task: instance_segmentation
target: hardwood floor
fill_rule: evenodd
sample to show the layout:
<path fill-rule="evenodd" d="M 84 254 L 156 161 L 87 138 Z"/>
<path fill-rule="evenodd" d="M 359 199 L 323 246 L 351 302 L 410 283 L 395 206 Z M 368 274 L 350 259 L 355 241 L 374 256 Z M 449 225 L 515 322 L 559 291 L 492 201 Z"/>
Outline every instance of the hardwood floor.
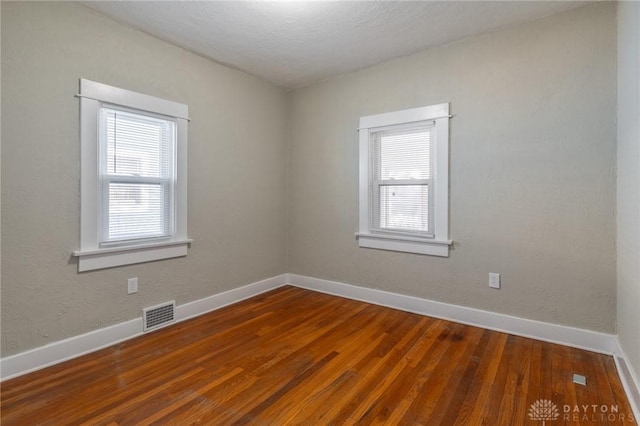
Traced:
<path fill-rule="evenodd" d="M 80 424 L 103 425 L 191 424 L 320 425 L 375 424 L 403 425 L 542 425 L 545 418 L 548 426 L 634 424 L 612 357 L 445 321 L 291 287 L 284 287 L 242 302 L 47 369 L 4 382 L 1 391 L 1 425 L 57 425 Z M 537 421 L 529 418 L 531 406 L 540 400 L 550 400 L 560 414 L 553 420 L 554 410 L 539 413 Z M 588 386 L 572 384 L 573 372 L 587 375 Z"/>

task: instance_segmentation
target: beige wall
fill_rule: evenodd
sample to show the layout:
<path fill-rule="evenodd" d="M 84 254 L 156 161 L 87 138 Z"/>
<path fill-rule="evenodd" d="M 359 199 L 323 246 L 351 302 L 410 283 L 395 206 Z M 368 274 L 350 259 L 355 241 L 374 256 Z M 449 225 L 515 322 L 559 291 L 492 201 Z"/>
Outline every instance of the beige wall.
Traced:
<path fill-rule="evenodd" d="M 2 220 L 1 215 L 2 207 L 2 203 L 1 190 L 0 193 L 0 306 L 1 308 L 2 299 L 1 290 L 2 270 L 1 261 L 2 257 L 1 253 L 2 253 L 1 247 L 2 247 L 1 241 L 2 231 L 1 233 L 2 227 Z M 2 142 L 1 119 L 2 115 L 1 110 L 1 101 L 0 103 L 0 189 L 1 187 L 1 178 L 2 174 L 1 169 L 1 148 Z M 2 8 L 0 6 L 0 59 L 1 57 L 1 41 L 2 37 L 1 36 L 2 33 L 1 29 L 2 27 L 1 23 L 2 21 L 1 16 L 2 16 L 1 12 Z M 0 99 L 1 98 L 2 87 L 0 83 Z M 0 81 L 1 83 L 1 63 L 0 61 Z M 0 328 L 1 326 L 1 320 L 0 322 Z"/>
<path fill-rule="evenodd" d="M 606 332 L 615 332 L 616 286 L 615 244 L 616 28 L 615 3 L 589 6 L 531 23 L 468 39 L 338 77 L 294 92 L 291 99 L 289 207 L 289 268 L 290 272 L 555 323 Z M 456 244 L 448 259 L 359 248 L 353 234 L 357 229 L 357 128 L 359 116 L 440 103 L 450 101 L 452 112 L 450 144 L 450 234 Z M 502 273 L 503 290 L 488 289 L 488 272 Z"/>
<path fill-rule="evenodd" d="M 174 299 L 180 304 L 286 272 L 285 228 L 286 180 L 286 92 L 245 74 L 217 64 L 109 20 L 80 5 L 68 3 L 2 3 L 2 307 L 2 352 L 4 356 L 140 316 L 142 307 Z M 79 245 L 79 109 L 76 95 L 81 77 L 188 104 L 191 120 L 189 131 L 189 234 L 195 241 L 184 258 L 78 274 L 76 260 L 69 255 Z M 140 293 L 127 296 L 125 279 L 136 276 L 140 279 Z"/>
<path fill-rule="evenodd" d="M 140 308 L 175 298 L 179 305 L 287 271 L 592 330 L 615 332 L 616 313 L 615 216 L 616 56 L 615 4 L 597 4 L 527 24 L 462 41 L 329 80 L 288 94 L 277 88 L 116 23 L 75 3 L 2 3 L 2 317 L 2 352 L 4 356 L 140 316 Z M 79 243 L 79 157 L 77 89 L 81 77 L 189 104 L 192 121 L 189 130 L 189 235 L 196 240 L 185 258 L 79 274 L 71 252 Z M 357 125 L 359 116 L 451 101 L 451 235 L 456 245 L 448 259 L 358 248 L 354 236 L 357 226 Z M 487 272 L 503 273 L 503 290 L 487 289 Z M 126 296 L 126 278 L 140 278 L 140 293 Z"/>
<path fill-rule="evenodd" d="M 636 380 L 640 380 L 640 198 L 640 3 L 632 2 L 620 2 L 618 8 L 618 119 L 617 242 L 618 312 L 618 331 L 620 343 L 630 362 L 630 366 L 635 372 Z"/>

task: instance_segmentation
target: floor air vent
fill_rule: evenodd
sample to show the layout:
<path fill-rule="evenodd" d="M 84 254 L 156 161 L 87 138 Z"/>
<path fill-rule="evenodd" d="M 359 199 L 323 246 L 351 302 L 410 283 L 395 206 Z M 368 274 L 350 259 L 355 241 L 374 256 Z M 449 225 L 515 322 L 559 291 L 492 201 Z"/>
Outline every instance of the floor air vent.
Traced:
<path fill-rule="evenodd" d="M 150 331 L 172 323 L 175 321 L 175 301 L 171 301 L 156 306 L 145 308 L 143 310 L 143 331 Z"/>

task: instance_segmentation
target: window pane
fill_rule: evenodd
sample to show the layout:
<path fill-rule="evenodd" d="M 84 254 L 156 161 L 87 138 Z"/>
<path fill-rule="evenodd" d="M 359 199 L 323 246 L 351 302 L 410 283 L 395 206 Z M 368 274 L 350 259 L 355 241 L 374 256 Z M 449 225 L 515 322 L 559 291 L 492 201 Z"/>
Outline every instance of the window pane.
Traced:
<path fill-rule="evenodd" d="M 102 241 L 107 243 L 127 240 L 163 237 L 171 237 L 173 230 L 173 191 L 175 179 L 176 122 L 158 117 L 104 107 L 101 111 L 101 132 L 100 149 L 103 186 Z"/>
<path fill-rule="evenodd" d="M 122 111 L 107 108 L 103 108 L 102 112 L 103 116 L 104 136 L 106 140 L 106 159 L 105 169 L 107 174 L 154 177 L 169 177 L 173 175 L 173 161 L 175 146 L 175 125 L 173 121 Z"/>
<path fill-rule="evenodd" d="M 379 213 L 381 229 L 391 229 L 411 231 L 429 232 L 428 223 L 428 193 L 429 189 L 427 185 L 391 185 L 387 186 L 380 186 L 380 209 Z"/>
<path fill-rule="evenodd" d="M 170 221 L 170 213 L 168 209 L 170 195 L 166 185 L 158 184 L 128 183 L 112 183 L 108 184 L 108 220 L 106 240 L 111 241 L 168 236 L 171 232 Z"/>
<path fill-rule="evenodd" d="M 429 179 L 431 172 L 431 160 L 430 155 L 433 132 L 433 126 L 429 127 L 402 131 L 386 132 L 380 132 L 379 137 L 379 149 L 380 163 L 379 178 L 382 180 L 399 179 Z"/>

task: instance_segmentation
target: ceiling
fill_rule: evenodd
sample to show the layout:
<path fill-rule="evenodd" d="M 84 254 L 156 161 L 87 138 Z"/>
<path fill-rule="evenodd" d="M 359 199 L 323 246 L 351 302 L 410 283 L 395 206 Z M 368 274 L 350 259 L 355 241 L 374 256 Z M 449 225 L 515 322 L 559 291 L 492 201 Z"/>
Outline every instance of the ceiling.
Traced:
<path fill-rule="evenodd" d="M 170 1 L 86 1 L 86 6 L 116 20 L 220 63 L 227 65 L 286 88 L 299 88 L 330 77 L 457 40 L 469 36 L 517 24 L 585 5 L 582 1 L 280 1 Z"/>

